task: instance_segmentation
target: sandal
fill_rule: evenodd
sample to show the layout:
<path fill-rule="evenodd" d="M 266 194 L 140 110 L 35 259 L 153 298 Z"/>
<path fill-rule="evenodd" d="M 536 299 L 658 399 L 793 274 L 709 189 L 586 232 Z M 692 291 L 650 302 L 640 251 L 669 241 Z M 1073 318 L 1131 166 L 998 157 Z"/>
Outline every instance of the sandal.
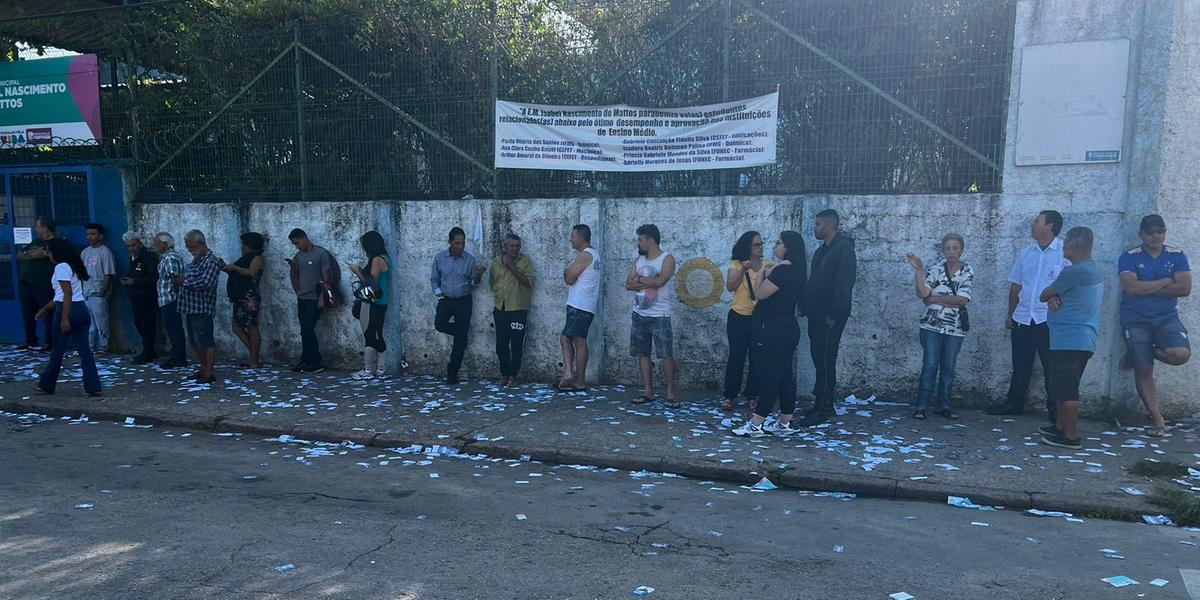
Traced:
<path fill-rule="evenodd" d="M 668 408 L 673 409 L 679 409 L 682 407 L 682 403 L 677 399 L 671 399 L 669 397 L 667 403 Z"/>
<path fill-rule="evenodd" d="M 654 398 L 642 395 L 632 401 L 633 404 L 645 404 L 653 401 Z"/>
<path fill-rule="evenodd" d="M 723 398 L 720 404 L 720 409 L 724 411 L 734 411 L 733 399 L 729 398 Z"/>
<path fill-rule="evenodd" d="M 752 412 L 756 409 L 758 402 L 757 397 L 751 397 L 747 399 L 747 404 L 748 410 Z"/>
<path fill-rule="evenodd" d="M 1163 427 L 1152 427 L 1147 430 L 1144 435 L 1151 438 L 1160 438 L 1164 437 L 1165 433 L 1165 426 Z"/>
<path fill-rule="evenodd" d="M 913 417 L 914 419 L 923 420 L 927 418 L 927 411 L 923 409 L 919 409 L 914 412 Z"/>
<path fill-rule="evenodd" d="M 561 391 L 573 391 L 575 387 L 573 379 L 562 379 L 557 386 L 557 389 Z"/>
<path fill-rule="evenodd" d="M 951 420 L 959 420 L 959 415 L 950 409 L 944 409 L 940 410 L 935 413 L 946 419 Z"/>

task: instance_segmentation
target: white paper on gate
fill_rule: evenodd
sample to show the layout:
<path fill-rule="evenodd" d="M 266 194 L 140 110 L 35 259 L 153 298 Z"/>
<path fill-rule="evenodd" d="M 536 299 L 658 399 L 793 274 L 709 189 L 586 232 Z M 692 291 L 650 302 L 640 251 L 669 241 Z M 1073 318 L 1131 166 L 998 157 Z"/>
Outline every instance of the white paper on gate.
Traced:
<path fill-rule="evenodd" d="M 776 159 L 776 141 L 778 118 L 778 91 L 765 96 L 711 105 L 677 108 L 648 108 L 625 105 L 591 106 L 554 106 L 497 100 L 495 106 L 495 167 L 553 170 L 613 171 L 674 171 L 737 168 L 774 163 Z"/>

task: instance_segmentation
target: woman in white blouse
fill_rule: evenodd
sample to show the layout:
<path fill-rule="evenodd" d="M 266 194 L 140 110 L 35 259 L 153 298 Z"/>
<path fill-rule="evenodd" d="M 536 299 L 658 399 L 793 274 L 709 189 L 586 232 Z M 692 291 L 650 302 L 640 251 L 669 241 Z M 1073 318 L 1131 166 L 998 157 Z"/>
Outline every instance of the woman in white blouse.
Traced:
<path fill-rule="evenodd" d="M 965 244 L 961 235 L 951 233 L 943 237 L 940 248 L 943 260 L 927 270 L 920 258 L 911 252 L 907 254 L 907 260 L 914 269 L 916 295 L 924 301 L 925 311 L 920 321 L 919 337 L 923 350 L 923 363 L 914 418 L 923 420 L 931 406 L 935 388 L 937 392 L 937 414 L 947 419 L 958 419 L 958 415 L 950 407 L 957 358 L 969 326 L 967 305 L 970 301 L 973 281 L 973 271 L 962 259 Z"/>
<path fill-rule="evenodd" d="M 83 389 L 90 396 L 100 396 L 101 385 L 96 364 L 88 340 L 91 317 L 84 300 L 81 282 L 88 280 L 89 276 L 78 251 L 70 242 L 63 238 L 54 238 L 48 242 L 48 255 L 54 267 L 52 279 L 54 300 L 41 308 L 37 314 L 38 321 L 43 319 L 53 311 L 54 317 L 51 323 L 58 327 L 62 333 L 54 336 L 50 360 L 34 387 L 35 391 L 46 394 L 54 394 L 64 355 L 69 345 L 73 346 L 79 354 L 83 375 Z"/>

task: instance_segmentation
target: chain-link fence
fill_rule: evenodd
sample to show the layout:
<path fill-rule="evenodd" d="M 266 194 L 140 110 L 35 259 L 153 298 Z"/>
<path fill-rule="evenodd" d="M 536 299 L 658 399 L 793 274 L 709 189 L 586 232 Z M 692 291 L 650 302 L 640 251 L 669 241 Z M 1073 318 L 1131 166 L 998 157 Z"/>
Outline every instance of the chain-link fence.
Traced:
<path fill-rule="evenodd" d="M 638 196 L 791 193 L 931 193 L 992 192 L 1000 190 L 1015 1 L 1011 0 L 638 0 L 477 1 L 409 3 L 407 11 L 393 10 L 388 0 L 378 12 L 335 20 L 300 19 L 285 26 L 261 22 L 192 25 L 181 38 L 145 29 L 157 14 L 125 18 L 126 44 L 115 58 L 141 65 L 135 84 L 104 95 L 105 131 L 117 134 L 99 147 L 56 149 L 52 153 L 0 148 L 0 162 L 31 161 L 57 152 L 57 158 L 125 157 L 137 164 L 139 201 L 324 200 L 504 197 Z M 755 96 L 779 90 L 778 162 L 769 166 L 707 171 L 634 173 L 493 169 L 493 99 L 553 104 L 626 104 L 655 107 L 699 105 Z M 190 5 L 179 20 L 202 19 L 202 9 Z M 165 57 L 147 65 L 147 56 Z"/>

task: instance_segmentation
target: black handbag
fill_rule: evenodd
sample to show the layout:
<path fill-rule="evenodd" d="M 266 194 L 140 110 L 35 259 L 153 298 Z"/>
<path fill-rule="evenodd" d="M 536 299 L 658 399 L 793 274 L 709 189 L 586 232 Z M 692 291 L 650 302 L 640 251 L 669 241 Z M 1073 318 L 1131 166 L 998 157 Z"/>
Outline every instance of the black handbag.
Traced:
<path fill-rule="evenodd" d="M 368 282 L 360 281 L 356 281 L 352 283 L 352 292 L 356 302 L 373 303 L 380 299 L 381 295 L 380 291 L 373 281 Z"/>

